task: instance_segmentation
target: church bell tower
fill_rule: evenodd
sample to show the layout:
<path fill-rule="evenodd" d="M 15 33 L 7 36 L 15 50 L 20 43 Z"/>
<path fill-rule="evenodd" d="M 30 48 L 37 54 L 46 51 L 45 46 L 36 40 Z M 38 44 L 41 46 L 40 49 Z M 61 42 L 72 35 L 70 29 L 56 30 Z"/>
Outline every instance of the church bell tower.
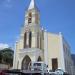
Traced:
<path fill-rule="evenodd" d="M 36 24 L 34 25 L 39 24 L 40 24 L 40 19 L 39 12 L 37 8 L 34 0 L 31 0 L 30 4 L 25 14 L 25 23 L 26 27 L 28 25 L 34 24 L 32 25 Z"/>
<path fill-rule="evenodd" d="M 25 14 L 25 18 L 24 29 L 24 48 L 35 48 L 33 47 L 38 48 L 42 48 L 40 47 L 41 45 L 40 46 L 41 41 L 40 43 L 41 36 L 40 32 L 41 34 L 40 23 L 40 17 L 39 12 L 37 8 L 34 0 L 31 0 L 30 4 Z M 40 38 L 40 39 L 39 40 L 39 38 Z"/>
<path fill-rule="evenodd" d="M 25 13 L 25 19 L 23 28 L 22 28 L 19 40 L 16 42 L 16 50 L 14 58 L 14 66 L 13 64 L 15 70 L 16 69 L 21 69 L 28 70 L 30 66 L 30 65 L 32 62 L 43 61 L 44 59 L 44 50 L 43 52 L 44 48 L 44 33 L 42 29 L 41 30 L 40 21 L 40 17 L 38 8 L 37 8 L 34 0 L 31 0 L 31 1 L 27 10 Z"/>

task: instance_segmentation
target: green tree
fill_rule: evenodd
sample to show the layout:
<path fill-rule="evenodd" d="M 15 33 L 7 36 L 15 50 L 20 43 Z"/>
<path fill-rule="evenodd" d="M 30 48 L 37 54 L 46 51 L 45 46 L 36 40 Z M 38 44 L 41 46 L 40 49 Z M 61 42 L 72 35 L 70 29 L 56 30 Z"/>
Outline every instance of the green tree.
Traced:
<path fill-rule="evenodd" d="M 0 64 L 2 61 L 2 54 L 0 50 Z"/>
<path fill-rule="evenodd" d="M 1 50 L 0 54 L 1 56 L 1 63 L 5 64 L 9 64 L 7 65 L 11 66 L 13 65 L 13 54 L 14 54 L 13 50 L 9 48 L 4 48 L 6 49 Z"/>

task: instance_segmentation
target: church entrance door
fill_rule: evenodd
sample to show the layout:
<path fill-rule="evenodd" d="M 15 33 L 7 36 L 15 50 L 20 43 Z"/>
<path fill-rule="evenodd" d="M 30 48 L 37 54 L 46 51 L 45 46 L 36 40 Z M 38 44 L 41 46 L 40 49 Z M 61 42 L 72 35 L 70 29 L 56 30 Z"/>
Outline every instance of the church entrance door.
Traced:
<path fill-rule="evenodd" d="M 27 55 L 26 55 L 23 60 L 22 63 L 22 70 L 30 70 L 31 64 L 31 60 L 29 56 Z"/>

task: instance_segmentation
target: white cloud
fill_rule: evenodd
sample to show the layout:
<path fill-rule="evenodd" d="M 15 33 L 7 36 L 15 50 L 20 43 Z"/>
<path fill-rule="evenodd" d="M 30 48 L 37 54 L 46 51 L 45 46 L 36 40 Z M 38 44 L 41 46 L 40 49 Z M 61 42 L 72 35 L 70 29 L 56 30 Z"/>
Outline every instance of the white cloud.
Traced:
<path fill-rule="evenodd" d="M 9 45 L 8 44 L 0 43 L 0 50 L 1 50 L 5 48 L 9 48 Z"/>
<path fill-rule="evenodd" d="M 14 0 L 3 0 L 2 5 L 7 8 L 11 8 L 13 6 L 12 1 Z"/>

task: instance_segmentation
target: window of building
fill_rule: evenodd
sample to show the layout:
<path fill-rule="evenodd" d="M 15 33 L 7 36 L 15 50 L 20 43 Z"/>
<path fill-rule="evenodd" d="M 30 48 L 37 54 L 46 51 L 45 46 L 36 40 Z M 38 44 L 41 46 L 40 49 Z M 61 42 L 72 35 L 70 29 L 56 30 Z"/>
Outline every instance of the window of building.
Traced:
<path fill-rule="evenodd" d="M 32 38 L 32 34 L 33 33 L 29 32 L 29 48 L 31 48 Z"/>
<path fill-rule="evenodd" d="M 39 48 L 39 31 L 37 34 L 37 48 Z"/>
<path fill-rule="evenodd" d="M 42 30 L 42 38 L 44 41 L 44 30 Z"/>
<path fill-rule="evenodd" d="M 32 13 L 29 13 L 29 17 L 32 17 Z"/>
<path fill-rule="evenodd" d="M 40 49 L 42 49 L 42 40 L 40 36 Z"/>
<path fill-rule="evenodd" d="M 28 18 L 28 23 L 31 23 L 32 21 L 32 13 L 29 13 Z"/>
<path fill-rule="evenodd" d="M 42 61 L 41 57 L 39 56 L 37 61 Z"/>
<path fill-rule="evenodd" d="M 24 35 L 24 48 L 26 48 L 26 44 L 27 34 L 26 32 Z"/>
<path fill-rule="evenodd" d="M 57 68 L 58 70 L 58 59 L 57 58 L 53 58 L 52 61 L 52 69 L 54 72 Z"/>
<path fill-rule="evenodd" d="M 28 18 L 28 23 L 31 23 L 31 18 Z"/>

